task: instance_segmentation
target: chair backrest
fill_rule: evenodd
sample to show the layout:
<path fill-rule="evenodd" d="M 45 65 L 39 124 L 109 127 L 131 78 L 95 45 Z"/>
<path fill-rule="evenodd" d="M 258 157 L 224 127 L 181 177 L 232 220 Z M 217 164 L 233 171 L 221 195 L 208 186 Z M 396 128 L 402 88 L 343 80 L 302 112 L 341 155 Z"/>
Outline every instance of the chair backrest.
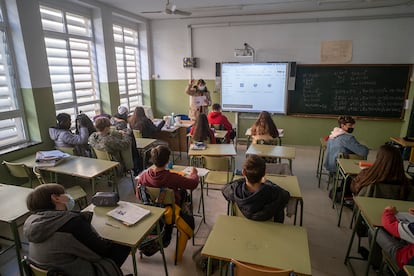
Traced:
<path fill-rule="evenodd" d="M 246 218 L 245 217 L 238 206 L 236 202 L 232 201 L 229 202 L 230 206 L 230 213 L 231 211 L 230 215 L 240 217 Z"/>
<path fill-rule="evenodd" d="M 30 178 L 30 171 L 25 164 L 4 161 L 1 163 L 5 165 L 12 176 L 20 178 Z"/>
<path fill-rule="evenodd" d="M 168 188 L 164 188 L 163 191 L 164 191 L 164 195 L 162 195 L 161 190 L 161 188 L 160 188 L 145 186 L 145 189 L 147 193 L 155 204 L 172 205 L 172 207 L 175 203 L 175 195 L 173 190 Z M 164 198 L 159 198 L 162 197 Z"/>
<path fill-rule="evenodd" d="M 361 196 L 390 199 L 400 199 L 401 191 L 402 187 L 403 186 L 399 185 L 384 183 L 377 183 L 366 186 L 365 186 L 359 191 L 358 195 Z"/>
<path fill-rule="evenodd" d="M 48 271 L 44 269 L 42 269 L 38 267 L 29 260 L 27 256 L 24 256 L 22 260 L 21 259 L 21 264 L 24 271 L 24 274 L 27 276 L 47 276 Z"/>
<path fill-rule="evenodd" d="M 128 170 L 132 170 L 134 166 L 132 153 L 131 148 L 128 148 L 120 152 L 123 163 L 124 167 L 125 165 L 125 170 L 130 171 Z"/>
<path fill-rule="evenodd" d="M 210 170 L 217 171 L 233 171 L 232 164 L 230 157 L 224 156 L 203 156 L 203 167 Z"/>
<path fill-rule="evenodd" d="M 262 139 L 258 139 L 256 142 L 256 144 L 273 145 L 278 145 L 279 143 L 279 139 L 277 138 L 268 140 Z"/>
<path fill-rule="evenodd" d="M 281 276 L 289 276 L 294 275 L 292 270 L 285 270 L 257 265 L 238 261 L 234 259 L 232 259 L 230 265 L 230 276 L 268 276 L 272 275 Z"/>
<path fill-rule="evenodd" d="M 136 138 L 142 138 L 142 132 L 141 134 L 140 130 L 133 129 L 135 130 L 133 130 L 133 134 L 136 140 Z"/>
<path fill-rule="evenodd" d="M 224 125 L 222 124 L 210 124 L 210 127 L 215 129 L 216 130 L 224 130 Z"/>
<path fill-rule="evenodd" d="M 97 148 L 93 148 L 94 153 L 97 159 L 112 161 L 113 160 L 112 156 L 108 152 L 96 149 Z"/>
<path fill-rule="evenodd" d="M 74 148 L 72 147 L 56 147 L 56 149 L 68 154 L 73 155 L 74 155 Z"/>

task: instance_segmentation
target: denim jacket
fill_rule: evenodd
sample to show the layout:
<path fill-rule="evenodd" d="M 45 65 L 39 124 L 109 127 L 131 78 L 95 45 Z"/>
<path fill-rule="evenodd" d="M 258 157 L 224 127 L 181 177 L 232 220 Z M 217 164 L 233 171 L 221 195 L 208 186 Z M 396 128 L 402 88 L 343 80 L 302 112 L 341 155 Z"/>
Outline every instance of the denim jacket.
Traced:
<path fill-rule="evenodd" d="M 330 172 L 336 172 L 336 160 L 339 153 L 357 154 L 366 158 L 368 154 L 369 150 L 365 145 L 361 145 L 352 134 L 346 133 L 337 136 L 333 138 L 329 138 L 327 145 L 326 155 L 324 167 Z"/>

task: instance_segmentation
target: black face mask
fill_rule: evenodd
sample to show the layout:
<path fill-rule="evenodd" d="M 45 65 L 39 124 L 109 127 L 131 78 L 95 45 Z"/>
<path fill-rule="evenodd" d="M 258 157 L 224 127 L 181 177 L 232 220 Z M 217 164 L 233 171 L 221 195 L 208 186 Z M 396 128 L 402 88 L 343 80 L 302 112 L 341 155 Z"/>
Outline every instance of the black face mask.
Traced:
<path fill-rule="evenodd" d="M 348 128 L 347 131 L 348 133 L 352 133 L 354 130 L 354 128 Z"/>

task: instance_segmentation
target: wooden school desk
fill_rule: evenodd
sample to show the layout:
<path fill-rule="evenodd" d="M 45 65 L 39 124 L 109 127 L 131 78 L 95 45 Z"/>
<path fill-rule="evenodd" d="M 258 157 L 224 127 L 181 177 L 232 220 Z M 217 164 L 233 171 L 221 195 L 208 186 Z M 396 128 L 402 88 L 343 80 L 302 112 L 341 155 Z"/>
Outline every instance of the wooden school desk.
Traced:
<path fill-rule="evenodd" d="M 293 171 L 292 168 L 292 161 L 295 157 L 296 153 L 296 149 L 293 147 L 277 146 L 273 145 L 255 144 L 251 144 L 246 152 L 246 156 L 250 154 L 254 154 L 263 157 L 275 158 L 288 159 L 291 171 Z"/>
<path fill-rule="evenodd" d="M 342 214 L 344 203 L 345 190 L 345 186 L 344 186 L 349 176 L 356 175 L 362 170 L 359 166 L 358 164 L 360 160 L 352 159 L 348 159 L 338 158 L 337 161 L 337 170 L 336 177 L 334 181 L 333 189 L 332 204 L 332 208 L 335 208 L 335 203 L 336 191 L 337 189 L 340 176 L 343 178 L 343 182 L 344 184 L 342 188 L 341 198 L 340 205 L 339 209 L 337 209 L 338 219 L 338 227 L 340 226 Z"/>
<path fill-rule="evenodd" d="M 146 205 L 136 204 L 140 207 L 150 210 L 150 214 L 145 217 L 137 223 L 131 226 L 127 226 L 107 215 L 107 212 L 117 207 L 99 207 L 91 204 L 82 211 L 89 211 L 94 213 L 92 220 L 92 225 L 100 236 L 119 244 L 131 247 L 134 275 L 138 275 L 137 271 L 136 256 L 136 252 L 139 244 L 156 225 L 159 238 L 160 250 L 163 258 L 165 274 L 168 275 L 167 265 L 162 244 L 162 237 L 159 235 L 160 231 L 159 221 L 164 213 L 164 208 L 160 208 Z"/>
<path fill-rule="evenodd" d="M 244 262 L 276 268 L 285 269 L 293 269 L 297 275 L 311 275 L 311 267 L 309 254 L 308 239 L 306 229 L 303 227 L 281 224 L 268 221 L 264 222 L 255 221 L 240 217 L 220 215 L 217 219 L 212 229 L 202 250 L 201 255 L 209 257 L 208 264 L 207 275 L 211 275 L 211 258 L 222 260 L 230 261 L 232 258 Z"/>
<path fill-rule="evenodd" d="M 235 168 L 234 167 L 235 161 L 234 159 L 237 154 L 235 148 L 233 144 L 206 144 L 206 149 L 202 150 L 196 150 L 192 149 L 192 145 L 191 144 L 188 152 L 188 156 L 191 158 L 191 165 L 198 167 L 202 167 L 201 164 L 197 164 L 197 161 L 193 158 L 195 157 L 210 156 L 226 156 L 231 157 L 231 167 Z"/>
<path fill-rule="evenodd" d="M 356 226 L 357 224 L 364 220 L 369 228 L 374 232 L 371 243 L 370 254 L 369 254 L 366 268 L 365 273 L 366 276 L 369 274 L 370 265 L 372 258 L 372 254 L 371 254 L 373 245 L 376 239 L 377 233 L 379 229 L 382 225 L 381 218 L 384 208 L 388 206 L 395 206 L 399 212 L 400 211 L 407 212 L 409 208 L 414 207 L 414 202 L 388 199 L 365 197 L 358 196 L 354 198 L 357 209 L 358 207 L 357 219 L 352 233 L 350 242 L 348 246 L 344 263 L 347 264 L 350 259 L 362 259 L 359 257 L 353 257 L 349 255 L 353 244 L 354 236 L 355 238 Z"/>
<path fill-rule="evenodd" d="M 294 221 L 294 225 L 296 225 L 297 211 L 298 203 L 300 203 L 301 210 L 300 213 L 300 226 L 302 226 L 303 222 L 303 205 L 304 205 L 298 180 L 297 176 L 283 175 L 270 174 L 266 174 L 265 177 L 268 180 L 276 184 L 282 188 L 289 192 L 291 199 L 296 199 L 295 214 Z M 244 178 L 244 176 L 236 175 L 235 175 L 233 179 L 234 180 L 241 179 L 239 178 Z"/>
<path fill-rule="evenodd" d="M 404 271 L 406 272 L 408 276 L 414 276 L 414 266 L 410 265 L 407 265 L 403 266 Z"/>
<path fill-rule="evenodd" d="M 143 163 L 143 169 L 145 169 L 146 161 L 146 156 L 147 152 L 151 150 L 151 146 L 157 141 L 156 139 L 146 138 L 135 138 L 136 142 L 137 149 L 139 152 L 142 158 Z"/>
<path fill-rule="evenodd" d="M 17 220 L 22 217 L 29 213 L 26 204 L 26 196 L 34 189 L 17 186 L 12 185 L 0 184 L 0 221 L 9 224 L 13 237 L 16 254 L 17 262 L 19 267 L 20 275 L 24 275 L 23 273 L 23 269 L 21 265 L 21 256 L 20 251 L 22 247 L 18 230 Z M 10 248 L 10 247 L 2 250 L 1 253 L 2 254 Z"/>
<path fill-rule="evenodd" d="M 119 162 L 103 160 L 85 157 L 75 156 L 69 156 L 60 163 L 53 167 L 39 167 L 40 169 L 54 173 L 55 173 L 57 179 L 57 174 L 62 174 L 74 176 L 90 180 L 92 187 L 92 194 L 95 194 L 95 178 L 113 169 L 120 164 Z M 22 163 L 31 168 L 35 167 L 35 154 L 29 156 L 15 160 L 12 162 Z"/>

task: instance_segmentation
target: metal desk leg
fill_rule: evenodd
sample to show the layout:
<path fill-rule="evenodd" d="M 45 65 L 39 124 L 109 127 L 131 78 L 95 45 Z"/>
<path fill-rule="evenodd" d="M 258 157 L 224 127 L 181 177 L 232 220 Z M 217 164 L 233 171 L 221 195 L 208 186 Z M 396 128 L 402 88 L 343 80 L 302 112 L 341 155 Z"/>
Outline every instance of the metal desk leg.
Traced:
<path fill-rule="evenodd" d="M 212 265 L 212 261 L 211 257 L 208 257 L 207 271 L 206 275 L 209 276 L 211 275 Z"/>
<path fill-rule="evenodd" d="M 136 248 L 132 248 L 131 251 L 133 264 L 134 276 L 137 276 L 138 274 L 137 269 L 136 254 Z"/>
<path fill-rule="evenodd" d="M 319 149 L 319 153 L 317 166 L 316 173 L 316 177 L 319 177 L 320 176 L 319 171 L 321 163 L 322 148 L 322 144 L 321 144 Z"/>
<path fill-rule="evenodd" d="M 16 256 L 19 268 L 20 275 L 24 275 L 22 266 L 21 261 L 21 256 L 20 251 L 22 247 L 18 230 L 17 226 L 16 221 L 12 221 L 11 223 L 10 221 L 11 232 L 12 230 L 15 245 L 16 251 Z"/>
<path fill-rule="evenodd" d="M 356 232 L 356 227 L 354 227 L 348 247 L 345 258 L 344 263 L 346 266 L 350 257 L 349 258 L 350 250 L 351 250 L 354 239 Z M 355 226 L 356 225 L 357 225 L 362 221 L 362 217 L 359 209 L 357 213 L 357 218 Z"/>
<path fill-rule="evenodd" d="M 303 212 L 304 206 L 303 206 L 304 204 L 303 199 L 298 200 L 300 201 L 301 208 L 300 217 L 300 226 L 304 225 L 303 224 Z"/>
<path fill-rule="evenodd" d="M 160 234 L 161 230 L 160 229 L 160 223 L 158 220 L 157 225 L 157 233 L 159 240 L 160 250 L 163 260 L 164 267 L 165 273 L 166 276 L 168 276 L 168 272 L 167 265 L 164 252 L 164 248 L 162 238 Z"/>
<path fill-rule="evenodd" d="M 332 200 L 332 207 L 334 210 L 335 206 L 336 192 L 338 185 L 340 170 L 339 166 L 337 165 L 336 177 L 335 178 L 333 187 Z"/>
<path fill-rule="evenodd" d="M 292 173 L 293 175 L 292 163 L 292 159 L 289 159 L 289 166 Z"/>
<path fill-rule="evenodd" d="M 377 235 L 378 233 L 379 227 L 375 227 L 374 229 L 374 233 L 373 237 L 371 241 L 369 253 L 368 257 L 366 270 L 364 275 L 368 276 L 371 262 L 372 260 L 373 254 L 373 250 L 376 240 Z"/>
<path fill-rule="evenodd" d="M 344 199 L 346 187 L 345 188 L 347 181 L 348 175 L 343 178 L 343 184 L 341 196 L 340 206 L 339 213 L 339 217 L 337 226 L 340 227 L 341 220 L 342 214 L 344 203 Z"/>

